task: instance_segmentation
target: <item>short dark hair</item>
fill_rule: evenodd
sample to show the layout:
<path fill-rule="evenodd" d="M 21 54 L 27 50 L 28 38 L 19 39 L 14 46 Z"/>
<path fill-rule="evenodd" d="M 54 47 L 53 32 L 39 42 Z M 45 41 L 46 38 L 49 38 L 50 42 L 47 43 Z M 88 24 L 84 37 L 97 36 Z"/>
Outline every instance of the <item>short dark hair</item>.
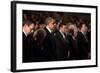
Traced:
<path fill-rule="evenodd" d="M 35 26 L 35 22 L 31 20 L 24 20 L 23 23 L 23 27 L 25 24 L 29 26 L 30 26 L 33 22 Z"/>
<path fill-rule="evenodd" d="M 63 25 L 67 26 L 66 25 L 65 23 L 60 23 L 59 26 L 59 28 L 63 26 Z"/>
<path fill-rule="evenodd" d="M 83 24 L 87 26 L 88 27 L 86 23 L 84 22 L 80 22 L 80 24 L 78 26 L 79 29 L 81 29 Z"/>

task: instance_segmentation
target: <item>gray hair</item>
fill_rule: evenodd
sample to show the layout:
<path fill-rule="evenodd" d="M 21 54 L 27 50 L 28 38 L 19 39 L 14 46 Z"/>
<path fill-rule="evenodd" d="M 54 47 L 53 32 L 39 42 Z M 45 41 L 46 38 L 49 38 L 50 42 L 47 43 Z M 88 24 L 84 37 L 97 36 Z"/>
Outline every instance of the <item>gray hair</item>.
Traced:
<path fill-rule="evenodd" d="M 47 17 L 49 18 L 46 18 L 45 23 L 47 25 L 52 21 L 55 19 L 51 17 Z"/>

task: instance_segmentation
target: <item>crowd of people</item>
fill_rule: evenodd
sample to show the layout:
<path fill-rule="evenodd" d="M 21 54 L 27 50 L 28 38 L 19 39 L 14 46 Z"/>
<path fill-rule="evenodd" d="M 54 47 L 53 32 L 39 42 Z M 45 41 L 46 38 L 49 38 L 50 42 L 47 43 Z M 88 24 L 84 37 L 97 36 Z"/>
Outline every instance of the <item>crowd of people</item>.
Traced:
<path fill-rule="evenodd" d="M 56 61 L 73 60 L 79 60 L 90 59 L 91 57 L 91 48 L 90 50 L 91 42 L 91 34 L 90 27 L 90 23 L 91 22 L 87 23 L 88 19 L 87 21 L 83 21 L 82 19 L 77 17 L 77 19 L 71 17 L 70 20 L 63 20 L 63 16 L 59 14 L 55 14 L 55 13 L 51 15 L 44 13 L 46 14 L 38 13 L 36 16 L 33 12 L 33 15 L 29 13 L 30 14 L 26 13 L 27 14 L 23 14 L 23 25 L 22 29 L 23 41 L 22 39 L 23 47 L 23 53 L 22 51 L 23 57 L 23 62 L 34 62 L 51 61 Z M 60 17 L 61 18 L 56 17 L 59 15 Z"/>

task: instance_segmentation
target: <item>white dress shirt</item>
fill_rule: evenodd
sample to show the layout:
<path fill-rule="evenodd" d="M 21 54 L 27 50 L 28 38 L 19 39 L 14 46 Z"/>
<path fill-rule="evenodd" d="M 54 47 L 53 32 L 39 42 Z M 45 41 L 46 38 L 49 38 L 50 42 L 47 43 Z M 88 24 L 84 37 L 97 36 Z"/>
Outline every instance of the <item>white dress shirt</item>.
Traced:
<path fill-rule="evenodd" d="M 47 26 L 46 27 L 47 29 L 51 34 L 52 30 Z"/>

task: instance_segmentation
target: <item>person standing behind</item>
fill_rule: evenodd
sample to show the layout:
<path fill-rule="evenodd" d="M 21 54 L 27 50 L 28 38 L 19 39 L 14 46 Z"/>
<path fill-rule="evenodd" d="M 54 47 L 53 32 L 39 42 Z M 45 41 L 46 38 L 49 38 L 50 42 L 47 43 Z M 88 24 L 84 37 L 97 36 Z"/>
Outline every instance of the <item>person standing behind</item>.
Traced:
<path fill-rule="evenodd" d="M 80 23 L 79 30 L 77 37 L 78 48 L 79 52 L 79 59 L 88 59 L 88 55 L 89 45 L 88 38 L 87 40 L 86 34 L 88 29 L 86 24 L 84 23 Z"/>
<path fill-rule="evenodd" d="M 55 33 L 56 44 L 56 48 L 57 60 L 67 60 L 68 53 L 68 49 L 67 44 L 66 35 L 65 35 L 67 27 L 66 24 L 62 23 L 59 25 L 59 29 L 58 32 Z"/>
<path fill-rule="evenodd" d="M 22 27 L 22 33 L 23 31 L 22 35 L 22 39 L 23 43 L 22 41 L 23 51 L 22 55 L 23 54 L 22 56 L 23 58 L 22 57 L 23 61 L 24 62 L 32 62 L 36 61 L 35 54 L 36 44 L 34 40 L 32 39 L 30 35 L 32 30 L 33 30 L 35 26 L 34 22 L 33 22 L 30 20 L 25 20 Z"/>
<path fill-rule="evenodd" d="M 37 44 L 38 48 L 37 50 L 36 48 L 37 53 L 36 57 L 37 55 L 37 61 L 39 62 L 43 60 L 43 50 L 44 52 L 43 46 L 43 42 L 45 38 L 46 34 L 45 30 L 42 28 L 38 28 L 40 29 L 35 30 L 33 36 L 33 37 Z"/>
<path fill-rule="evenodd" d="M 56 60 L 56 55 L 55 54 L 56 50 L 55 39 L 53 34 L 52 33 L 56 26 L 55 19 L 51 18 L 53 17 L 48 17 L 48 19 L 47 17 L 45 21 L 46 27 L 44 29 L 46 33 L 46 35 L 43 42 L 43 57 L 42 55 L 43 59 L 42 57 L 43 61 L 52 61 Z"/>
<path fill-rule="evenodd" d="M 76 26 L 77 25 L 71 24 L 68 26 L 69 32 L 67 36 L 67 40 L 68 44 L 67 42 L 69 50 L 68 53 L 68 59 L 70 60 L 74 60 L 78 59 L 78 54 L 77 41 L 76 39 L 78 30 Z"/>

